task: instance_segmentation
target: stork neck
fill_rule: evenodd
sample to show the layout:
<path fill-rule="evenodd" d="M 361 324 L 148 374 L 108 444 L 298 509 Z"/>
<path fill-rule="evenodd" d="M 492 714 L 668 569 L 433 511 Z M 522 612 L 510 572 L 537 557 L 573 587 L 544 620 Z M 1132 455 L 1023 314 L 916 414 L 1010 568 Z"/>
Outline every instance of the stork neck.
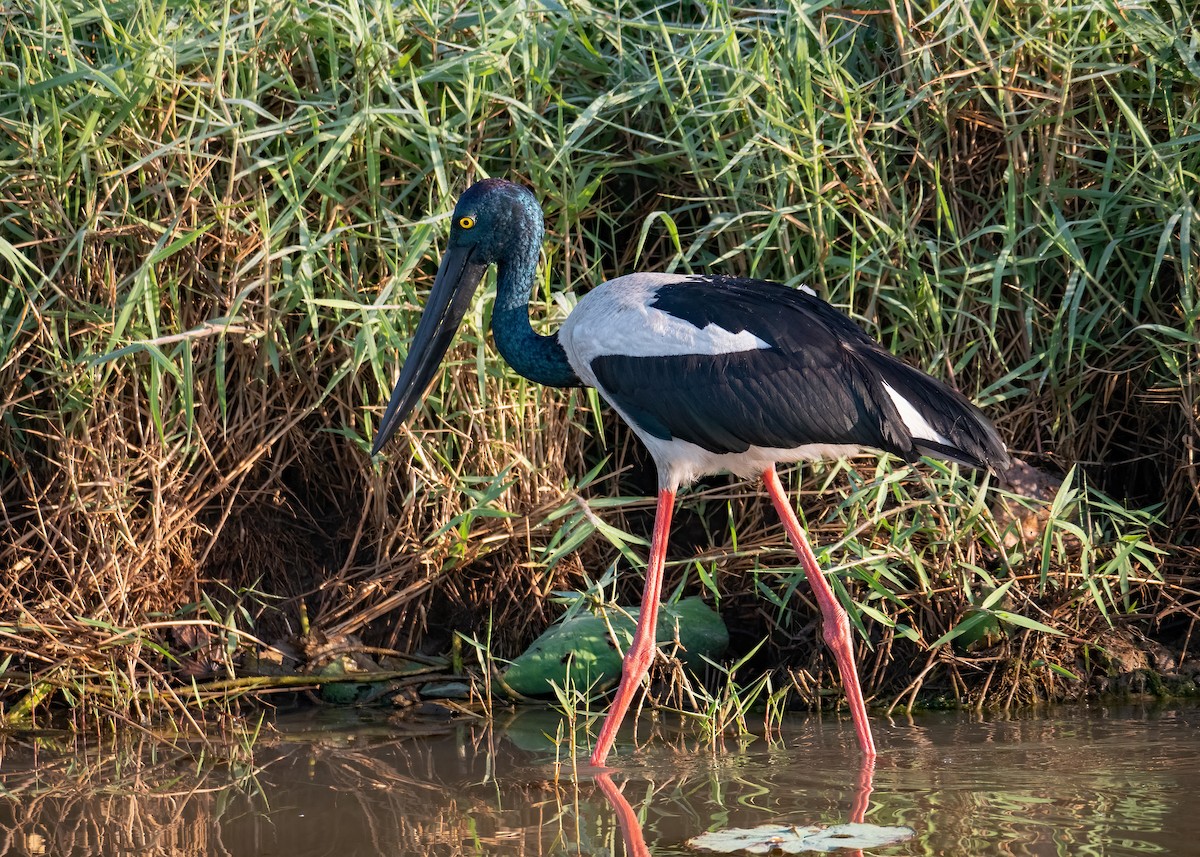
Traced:
<path fill-rule="evenodd" d="M 496 347 L 508 363 L 522 376 L 542 385 L 561 387 L 581 386 L 581 382 L 568 361 L 565 352 L 556 335 L 541 336 L 532 329 L 529 317 L 529 299 L 535 278 L 538 243 L 532 242 L 533 246 L 498 262 L 497 295 L 492 318 L 492 328 Z"/>

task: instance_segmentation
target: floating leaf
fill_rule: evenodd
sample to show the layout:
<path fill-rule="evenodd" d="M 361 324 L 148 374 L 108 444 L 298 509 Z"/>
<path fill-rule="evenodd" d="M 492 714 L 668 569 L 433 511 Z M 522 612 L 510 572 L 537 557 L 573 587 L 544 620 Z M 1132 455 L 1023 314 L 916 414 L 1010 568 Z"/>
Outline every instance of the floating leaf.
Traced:
<path fill-rule="evenodd" d="M 796 854 L 808 852 L 828 853 L 836 850 L 876 848 L 903 842 L 915 834 L 911 828 L 900 826 L 882 826 L 859 823 L 848 823 L 825 828 L 815 825 L 801 827 L 790 825 L 765 825 L 754 828 L 734 828 L 703 834 L 688 840 L 687 845 L 693 848 L 722 853 L 775 854 Z"/>
<path fill-rule="evenodd" d="M 554 686 L 564 687 L 569 684 L 581 688 L 618 679 L 621 674 L 623 654 L 632 640 L 637 614 L 621 609 L 609 611 L 606 615 L 577 615 L 549 629 L 534 641 L 527 650 L 514 660 L 504 677 L 507 685 L 520 694 L 535 696 L 552 694 Z M 677 654 L 690 669 L 701 670 L 705 658 L 716 661 L 728 647 L 729 635 L 723 620 L 697 596 L 661 607 L 656 637 L 660 645 L 678 640 L 680 644 Z"/>

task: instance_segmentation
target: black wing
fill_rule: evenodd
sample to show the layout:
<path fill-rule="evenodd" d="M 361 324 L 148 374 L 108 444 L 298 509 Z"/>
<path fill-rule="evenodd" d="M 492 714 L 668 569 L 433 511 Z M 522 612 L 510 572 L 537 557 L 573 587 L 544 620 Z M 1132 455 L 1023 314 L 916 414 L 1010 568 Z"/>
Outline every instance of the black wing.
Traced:
<path fill-rule="evenodd" d="M 715 453 L 741 453 L 751 446 L 792 448 L 808 444 L 848 444 L 881 449 L 912 461 L 925 452 L 977 467 L 1007 468 L 1007 452 L 987 419 L 959 393 L 892 356 L 844 315 L 814 295 L 765 281 L 715 277 L 659 287 L 652 306 L 701 328 L 713 323 L 733 333 L 748 331 L 770 346 L 766 348 L 724 354 L 653 357 L 602 355 L 590 363 L 604 394 L 643 430 L 657 437 L 683 439 Z M 908 401 L 949 444 L 911 436 L 884 384 Z"/>

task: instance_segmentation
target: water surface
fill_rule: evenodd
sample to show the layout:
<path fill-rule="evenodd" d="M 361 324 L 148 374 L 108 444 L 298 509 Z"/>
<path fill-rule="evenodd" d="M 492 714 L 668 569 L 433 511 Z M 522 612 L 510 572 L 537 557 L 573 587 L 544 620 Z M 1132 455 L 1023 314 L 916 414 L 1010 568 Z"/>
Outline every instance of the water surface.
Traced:
<path fill-rule="evenodd" d="M 1158 708 L 1075 708 L 1009 717 L 935 714 L 892 720 L 873 718 L 880 755 L 873 770 L 861 767 L 850 722 L 812 717 L 792 717 L 769 735 L 711 743 L 694 726 L 667 718 L 641 719 L 637 751 L 628 728 L 610 760 L 615 766 L 607 781 L 582 764 L 587 748 L 576 748 L 581 767 L 572 766 L 566 725 L 554 712 L 532 709 L 490 723 L 473 719 L 447 723 L 391 721 L 381 714 L 340 710 L 282 718 L 255 739 L 168 740 L 148 735 L 87 742 L 57 735 L 10 735 L 0 740 L 0 853 L 42 855 L 200 854 L 225 855 L 545 855 L 694 854 L 685 841 L 705 831 L 776 823 L 829 826 L 854 820 L 913 828 L 911 840 L 864 853 L 894 855 L 1099 855 L 1200 854 L 1200 707 Z"/>

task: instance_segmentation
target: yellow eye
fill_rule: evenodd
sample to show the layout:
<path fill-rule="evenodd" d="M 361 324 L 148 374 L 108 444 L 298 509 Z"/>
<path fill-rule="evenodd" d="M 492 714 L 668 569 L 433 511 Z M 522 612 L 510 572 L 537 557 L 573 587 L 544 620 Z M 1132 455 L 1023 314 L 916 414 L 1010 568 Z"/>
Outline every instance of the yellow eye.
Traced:
<path fill-rule="evenodd" d="M 470 216 L 464 216 L 458 219 L 458 225 L 462 228 L 468 230 L 474 227 L 476 220 Z"/>

